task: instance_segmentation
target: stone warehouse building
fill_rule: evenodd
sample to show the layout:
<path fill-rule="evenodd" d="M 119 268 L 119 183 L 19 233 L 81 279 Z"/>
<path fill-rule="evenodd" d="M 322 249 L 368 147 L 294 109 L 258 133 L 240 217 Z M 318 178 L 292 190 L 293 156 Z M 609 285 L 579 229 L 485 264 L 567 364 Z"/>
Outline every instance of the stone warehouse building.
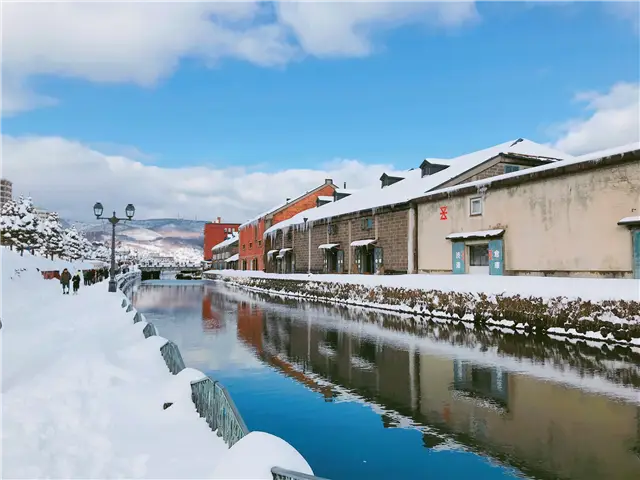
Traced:
<path fill-rule="evenodd" d="M 270 271 L 286 272 L 386 274 L 415 273 L 417 211 L 412 199 L 432 190 L 471 181 L 574 158 L 563 153 L 524 139 L 519 139 L 452 159 L 427 159 L 417 168 L 404 172 L 383 174 L 378 185 L 359 191 L 351 195 L 304 212 L 266 231 L 265 240 L 268 246 L 267 263 Z M 271 255 L 284 259 L 281 263 L 271 261 Z"/>
<path fill-rule="evenodd" d="M 418 268 L 419 272 L 466 274 L 640 278 L 640 144 L 634 144 L 520 172 L 465 184 L 429 193 L 417 200 L 417 224 Z"/>
<path fill-rule="evenodd" d="M 245 270 L 265 270 L 266 255 L 263 236 L 265 231 L 274 225 L 289 219 L 299 213 L 312 208 L 316 206 L 318 197 L 332 197 L 337 187 L 331 179 L 325 179 L 324 183 L 294 199 L 289 198 L 282 204 L 276 206 L 240 226 L 239 233 L 239 242 L 240 248 L 239 253 L 240 269 Z M 284 251 L 281 258 L 291 263 L 291 257 Z"/>
<path fill-rule="evenodd" d="M 211 269 L 217 270 L 230 269 L 237 269 L 239 258 L 238 252 L 239 236 L 237 232 L 229 234 L 227 239 L 212 247 L 211 252 Z"/>

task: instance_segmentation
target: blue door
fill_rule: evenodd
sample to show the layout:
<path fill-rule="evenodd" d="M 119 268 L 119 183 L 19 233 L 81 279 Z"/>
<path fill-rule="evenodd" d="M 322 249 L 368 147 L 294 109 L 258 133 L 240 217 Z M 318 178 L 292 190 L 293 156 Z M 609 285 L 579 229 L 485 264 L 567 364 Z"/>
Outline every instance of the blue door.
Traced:
<path fill-rule="evenodd" d="M 631 230 L 632 238 L 633 262 L 633 274 L 635 279 L 640 279 L 640 229 Z"/>
<path fill-rule="evenodd" d="M 464 274 L 466 273 L 464 253 L 465 249 L 465 245 L 464 242 L 452 242 L 452 270 L 454 274 Z"/>
<path fill-rule="evenodd" d="M 501 239 L 490 240 L 488 245 L 489 269 L 490 275 L 503 275 L 504 268 L 503 247 L 503 240 Z"/>

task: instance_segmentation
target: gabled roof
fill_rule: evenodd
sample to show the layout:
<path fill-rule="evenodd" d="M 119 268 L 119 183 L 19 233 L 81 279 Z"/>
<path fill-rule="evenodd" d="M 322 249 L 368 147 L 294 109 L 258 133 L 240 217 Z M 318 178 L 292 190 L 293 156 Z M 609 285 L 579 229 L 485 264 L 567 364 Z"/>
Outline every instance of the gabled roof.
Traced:
<path fill-rule="evenodd" d="M 566 167 L 584 165 L 591 163 L 594 165 L 605 159 L 625 155 L 640 157 L 640 142 L 595 152 L 576 157 L 571 157 L 565 160 L 557 161 L 535 167 L 524 169 L 514 172 L 440 189 L 435 189 L 428 192 L 421 196 L 420 200 L 426 200 L 429 198 L 444 194 L 450 194 L 471 188 L 476 188 L 485 185 L 492 185 L 496 186 L 501 182 L 513 179 L 520 178 L 522 182 L 535 178 L 540 172 L 547 172 L 560 171 Z"/>
<path fill-rule="evenodd" d="M 233 234 L 223 241 L 212 247 L 212 251 L 224 248 L 230 246 L 239 241 L 239 236 L 237 232 L 234 232 Z"/>
<path fill-rule="evenodd" d="M 290 199 L 273 207 L 268 210 L 249 220 L 240 225 L 239 229 L 242 229 L 247 226 L 253 224 L 257 223 L 260 219 L 265 217 L 269 215 L 272 215 L 280 211 L 286 207 L 325 187 L 325 186 L 330 185 L 336 190 L 338 187 L 328 178 L 325 182 L 312 189 L 305 192 L 294 199 Z"/>
<path fill-rule="evenodd" d="M 404 176 L 403 180 L 381 189 L 379 184 L 366 188 L 338 201 L 308 210 L 297 215 L 268 229 L 264 234 L 290 226 L 304 223 L 304 217 L 310 222 L 355 212 L 405 203 L 415 198 L 422 197 L 424 193 L 434 189 L 464 174 L 470 170 L 500 155 L 509 153 L 526 155 L 537 158 L 564 160 L 573 160 L 572 156 L 549 147 L 524 139 L 517 139 L 464 155 L 448 160 L 450 166 L 441 171 L 422 178 L 420 168 L 415 168 L 402 172 L 398 172 L 398 176 Z"/>

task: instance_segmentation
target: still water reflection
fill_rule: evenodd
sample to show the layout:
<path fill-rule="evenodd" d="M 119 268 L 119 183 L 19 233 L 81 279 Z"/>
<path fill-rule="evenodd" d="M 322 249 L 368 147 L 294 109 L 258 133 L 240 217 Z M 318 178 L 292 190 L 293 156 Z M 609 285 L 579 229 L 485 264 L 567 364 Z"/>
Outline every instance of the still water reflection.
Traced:
<path fill-rule="evenodd" d="M 178 343 L 186 364 L 203 371 L 225 383 L 250 429 L 270 432 L 286 439 L 306 457 L 316 474 L 333 479 L 443 478 L 640 479 L 640 352 L 593 343 L 572 343 L 434 323 L 416 323 L 410 317 L 348 307 L 294 301 L 280 297 L 259 295 L 211 283 L 161 282 L 144 283 L 135 294 L 134 303 L 158 328 L 160 334 Z"/>

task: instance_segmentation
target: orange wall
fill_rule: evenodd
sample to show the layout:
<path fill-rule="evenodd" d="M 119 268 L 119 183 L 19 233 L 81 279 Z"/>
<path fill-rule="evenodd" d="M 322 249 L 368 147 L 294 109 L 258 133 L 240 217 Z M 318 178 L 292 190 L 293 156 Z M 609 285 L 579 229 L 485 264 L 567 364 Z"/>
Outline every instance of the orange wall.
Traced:
<path fill-rule="evenodd" d="M 242 269 L 242 261 L 246 259 L 247 263 L 247 270 L 250 269 L 252 259 L 257 258 L 258 262 L 258 270 L 265 270 L 264 259 L 264 241 L 263 236 L 265 228 L 264 216 L 257 223 L 243 227 L 240 231 L 239 236 L 239 249 L 240 261 L 237 269 Z M 320 189 L 303 197 L 296 201 L 292 202 L 273 216 L 272 225 L 274 225 L 288 219 L 301 212 L 316 207 L 317 196 L 332 196 L 335 188 L 331 185 L 325 185 Z M 249 243 L 253 244 L 250 249 Z"/>
<path fill-rule="evenodd" d="M 238 269 L 242 269 L 242 261 L 246 259 L 247 263 L 247 271 L 253 258 L 258 258 L 258 270 L 262 270 L 264 268 L 263 263 L 264 249 L 263 240 L 263 235 L 265 228 L 264 220 L 262 217 L 257 223 L 243 227 L 240 231 L 239 236 L 239 250 L 240 260 L 238 265 Z"/>
<path fill-rule="evenodd" d="M 225 228 L 237 231 L 239 224 L 225 223 L 218 223 L 213 222 L 209 223 L 206 223 L 204 227 L 204 260 L 211 260 L 212 256 L 212 252 L 211 251 L 212 247 L 224 241 L 227 237 L 228 233 L 224 231 Z"/>
<path fill-rule="evenodd" d="M 325 185 L 323 188 L 302 198 L 298 201 L 292 203 L 274 215 L 272 225 L 274 225 L 290 218 L 301 212 L 315 207 L 317 198 L 319 196 L 333 196 L 334 188 L 332 185 Z"/>

